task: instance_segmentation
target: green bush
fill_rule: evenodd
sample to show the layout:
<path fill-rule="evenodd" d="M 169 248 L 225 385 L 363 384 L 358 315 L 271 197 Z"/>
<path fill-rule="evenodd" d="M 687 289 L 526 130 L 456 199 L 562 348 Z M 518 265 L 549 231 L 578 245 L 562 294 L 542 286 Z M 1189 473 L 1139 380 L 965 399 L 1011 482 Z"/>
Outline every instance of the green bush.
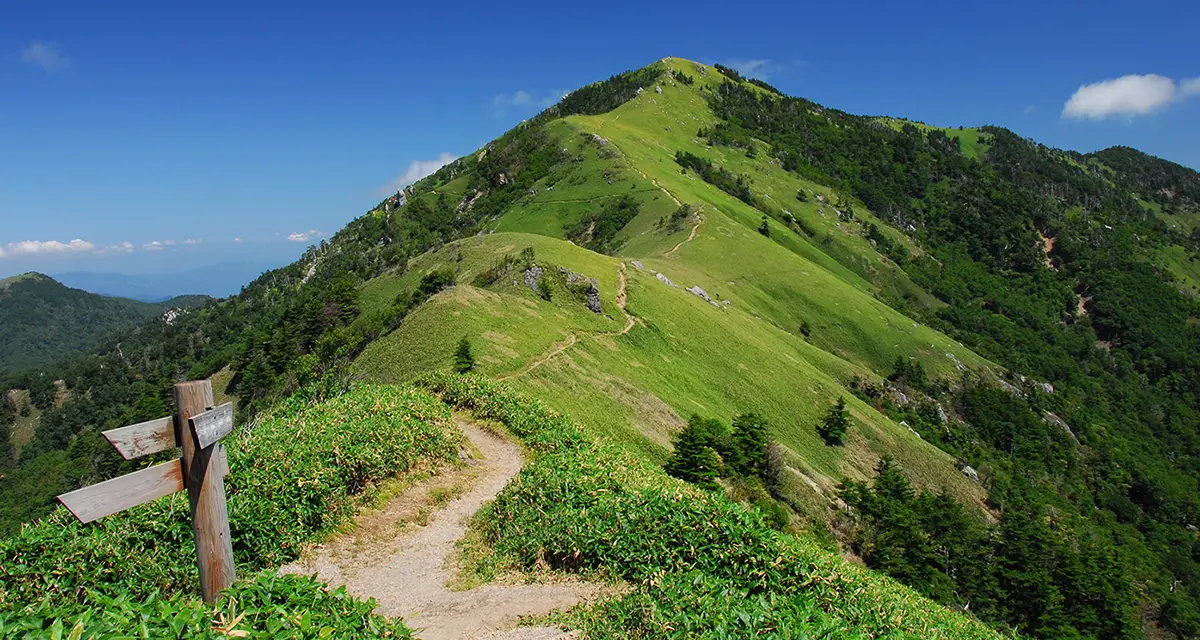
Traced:
<path fill-rule="evenodd" d="M 857 567 L 812 541 L 774 532 L 757 510 L 668 477 L 660 469 L 601 442 L 589 442 L 572 422 L 490 380 L 437 373 L 417 381 L 454 405 L 503 422 L 537 454 L 478 519 L 482 532 L 498 555 L 530 569 L 545 565 L 568 571 L 596 570 L 622 578 L 635 586 L 627 594 L 600 602 L 577 616 L 589 637 L 745 637 L 755 632 L 786 637 L 997 638 L 997 634 L 981 623 L 937 605 L 892 580 Z"/>
<path fill-rule="evenodd" d="M 380 385 L 363 385 L 340 397 L 310 407 L 294 399 L 280 406 L 272 415 L 226 439 L 230 466 L 226 487 L 235 557 L 239 572 L 246 574 L 280 565 L 296 558 L 305 545 L 320 539 L 345 522 L 379 482 L 408 469 L 422 459 L 448 461 L 455 457 L 461 438 L 451 426 L 449 409 L 425 392 Z M 19 534 L 0 543 L 0 608 L 24 615 L 40 610 L 53 611 L 55 616 L 71 617 L 95 606 L 99 599 L 125 597 L 131 600 L 193 594 L 197 583 L 194 548 L 188 517 L 187 496 L 176 494 L 88 525 L 81 525 L 63 509 L 23 528 Z"/>
<path fill-rule="evenodd" d="M 854 639 L 864 638 L 863 634 L 846 632 L 843 626 L 808 601 L 771 594 L 753 594 L 746 590 L 729 586 L 700 571 L 669 577 L 660 583 L 614 597 L 580 614 L 579 618 L 587 628 L 590 637 L 687 639 L 771 638 Z"/>
<path fill-rule="evenodd" d="M 374 600 L 360 600 L 346 594 L 344 587 L 331 591 L 312 577 L 284 576 L 264 572 L 251 580 L 241 581 L 226 591 L 214 606 L 208 606 L 196 599 L 178 596 L 166 599 L 151 597 L 138 601 L 123 596 L 111 597 L 97 594 L 92 607 L 77 615 L 58 617 L 44 610 L 22 617 L 0 612 L 0 638 L 86 638 L 103 640 L 133 638 L 362 638 L 412 638 L 411 633 L 403 624 L 372 613 L 375 606 Z"/>

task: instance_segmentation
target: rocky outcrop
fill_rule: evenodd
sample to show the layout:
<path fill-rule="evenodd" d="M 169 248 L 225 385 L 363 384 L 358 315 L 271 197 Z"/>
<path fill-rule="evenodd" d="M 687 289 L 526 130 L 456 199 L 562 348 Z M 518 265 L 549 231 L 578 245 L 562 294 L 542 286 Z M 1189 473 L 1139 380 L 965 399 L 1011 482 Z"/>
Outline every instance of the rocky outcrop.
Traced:
<path fill-rule="evenodd" d="M 688 291 L 700 297 L 714 306 L 720 308 L 720 305 L 711 298 L 702 288 L 696 285 L 686 289 Z"/>
<path fill-rule="evenodd" d="M 540 279 L 542 277 L 543 271 L 541 267 L 534 265 L 524 271 L 523 275 L 524 283 L 536 294 L 540 292 L 538 288 Z"/>

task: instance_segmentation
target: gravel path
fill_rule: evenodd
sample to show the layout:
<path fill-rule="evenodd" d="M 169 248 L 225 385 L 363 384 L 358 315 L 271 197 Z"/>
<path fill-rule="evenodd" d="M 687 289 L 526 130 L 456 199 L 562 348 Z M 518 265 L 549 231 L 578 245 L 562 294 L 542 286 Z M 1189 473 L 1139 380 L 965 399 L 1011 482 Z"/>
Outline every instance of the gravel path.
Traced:
<path fill-rule="evenodd" d="M 469 638 L 520 640 L 556 640 L 575 636 L 553 628 L 513 628 L 519 616 L 545 614 L 557 609 L 566 609 L 598 593 L 600 586 L 576 582 L 526 585 L 486 585 L 467 591 L 452 592 L 445 586 L 453 575 L 448 562 L 472 515 L 487 502 L 493 499 L 522 468 L 523 455 L 517 446 L 459 418 L 459 426 L 484 458 L 473 465 L 474 484 L 466 493 L 444 505 L 423 527 L 404 527 L 398 535 L 380 544 L 363 544 L 351 534 L 332 541 L 298 563 L 282 568 L 285 573 L 316 573 L 320 579 L 334 585 L 345 584 L 350 594 L 377 599 L 377 613 L 393 617 L 399 616 L 425 640 Z M 379 519 L 397 520 L 413 500 L 406 490 L 372 517 L 371 528 L 379 529 Z"/>

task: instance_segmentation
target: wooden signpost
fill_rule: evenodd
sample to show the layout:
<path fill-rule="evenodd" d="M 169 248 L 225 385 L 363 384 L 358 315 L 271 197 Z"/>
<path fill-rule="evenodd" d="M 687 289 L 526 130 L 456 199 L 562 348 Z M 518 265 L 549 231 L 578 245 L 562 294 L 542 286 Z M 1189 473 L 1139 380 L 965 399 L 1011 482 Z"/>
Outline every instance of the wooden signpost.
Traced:
<path fill-rule="evenodd" d="M 232 402 L 214 408 L 211 382 L 207 380 L 175 384 L 176 415 L 102 432 L 106 439 L 128 460 L 175 448 L 181 451 L 180 458 L 58 496 L 59 500 L 82 522 L 87 523 L 178 491 L 187 490 L 203 599 L 213 603 L 218 592 L 233 583 L 235 574 L 223 479 L 227 472 L 225 451 L 220 439 L 232 431 L 234 424 Z"/>

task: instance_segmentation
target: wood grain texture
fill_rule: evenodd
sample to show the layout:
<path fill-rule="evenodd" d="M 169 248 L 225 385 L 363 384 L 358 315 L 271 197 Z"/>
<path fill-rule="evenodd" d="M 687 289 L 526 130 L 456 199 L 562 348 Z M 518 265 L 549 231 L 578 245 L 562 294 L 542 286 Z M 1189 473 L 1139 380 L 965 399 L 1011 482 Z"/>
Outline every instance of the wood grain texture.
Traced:
<path fill-rule="evenodd" d="M 124 459 L 129 460 L 177 447 L 173 424 L 170 416 L 102 432 L 103 436 L 114 446 Z"/>
<path fill-rule="evenodd" d="M 175 390 L 177 413 L 175 421 L 176 436 L 181 446 L 181 462 L 185 486 L 188 491 L 202 597 L 206 603 L 215 602 L 218 592 L 234 583 L 235 572 L 223 479 L 227 465 L 223 446 L 218 442 L 207 447 L 201 447 L 190 425 L 190 418 L 205 413 L 213 404 L 211 381 L 177 383 Z"/>
<path fill-rule="evenodd" d="M 232 431 L 234 426 L 233 403 L 230 402 L 190 418 L 190 423 L 195 437 L 200 448 L 205 448 L 214 444 Z"/>
<path fill-rule="evenodd" d="M 82 523 L 88 523 L 172 493 L 182 490 L 184 486 L 181 466 L 178 460 L 172 460 L 142 470 L 89 486 L 57 497 Z"/>

